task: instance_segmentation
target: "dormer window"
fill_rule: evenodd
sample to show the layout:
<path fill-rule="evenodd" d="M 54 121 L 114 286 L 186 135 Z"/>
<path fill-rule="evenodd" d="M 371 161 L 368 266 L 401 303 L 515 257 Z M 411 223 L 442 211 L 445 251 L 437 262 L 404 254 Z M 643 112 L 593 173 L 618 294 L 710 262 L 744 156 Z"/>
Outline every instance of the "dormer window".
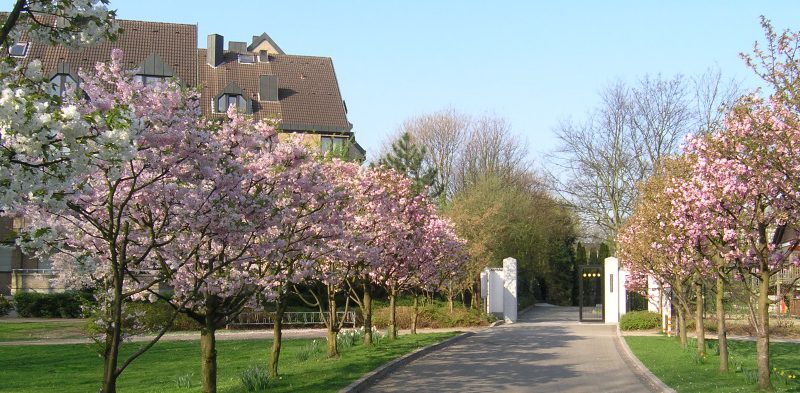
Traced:
<path fill-rule="evenodd" d="M 57 96 L 64 97 L 69 91 L 77 89 L 78 85 L 78 78 L 69 65 L 65 63 L 59 63 L 51 75 L 49 81 L 47 88 L 50 94 Z"/>
<path fill-rule="evenodd" d="M 238 62 L 244 64 L 254 64 L 256 61 L 256 56 L 253 54 L 240 53 L 239 55 L 238 53 Z"/>
<path fill-rule="evenodd" d="M 8 52 L 10 56 L 19 58 L 23 58 L 27 56 L 28 51 L 29 47 L 29 43 L 25 42 L 23 43 L 16 43 L 9 47 Z"/>
<path fill-rule="evenodd" d="M 246 111 L 247 103 L 242 95 L 234 94 L 222 94 L 217 100 L 217 112 L 224 113 L 232 105 L 236 107 L 238 111 L 242 112 Z"/>
<path fill-rule="evenodd" d="M 145 86 L 150 86 L 159 83 L 163 83 L 168 79 L 175 76 L 173 69 L 169 65 L 165 63 L 161 57 L 156 54 L 151 54 L 142 63 L 134 76 L 134 80 L 140 82 Z"/>
<path fill-rule="evenodd" d="M 159 83 L 165 82 L 167 78 L 163 76 L 145 75 L 138 74 L 134 76 L 134 80 L 140 82 L 145 86 L 150 86 Z"/>
<path fill-rule="evenodd" d="M 50 94 L 57 96 L 64 97 L 68 92 L 77 88 L 77 82 L 71 75 L 62 73 L 63 74 L 57 74 L 51 78 L 49 84 L 49 88 Z"/>
<path fill-rule="evenodd" d="M 226 113 L 228 109 L 232 104 L 239 112 L 246 113 L 252 113 L 252 101 L 248 99 L 244 96 L 244 91 L 235 82 L 231 82 L 221 93 L 214 98 L 212 105 L 214 112 L 221 113 Z"/>

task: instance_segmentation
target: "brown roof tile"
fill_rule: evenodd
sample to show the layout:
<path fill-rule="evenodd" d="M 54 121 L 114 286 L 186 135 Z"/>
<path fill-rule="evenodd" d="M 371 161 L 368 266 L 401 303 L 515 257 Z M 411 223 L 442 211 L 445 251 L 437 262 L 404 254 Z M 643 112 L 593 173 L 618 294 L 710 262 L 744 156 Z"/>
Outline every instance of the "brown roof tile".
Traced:
<path fill-rule="evenodd" d="M 187 86 L 197 86 L 196 69 L 196 63 L 197 27 L 194 25 L 124 20 L 118 20 L 124 31 L 116 42 L 105 42 L 75 51 L 62 47 L 56 47 L 32 42 L 28 55 L 28 59 L 41 59 L 45 72 L 53 72 L 59 63 L 69 64 L 75 72 L 79 68 L 86 70 L 92 70 L 96 62 L 106 62 L 110 60 L 110 53 L 113 48 L 120 48 L 124 54 L 124 61 L 128 68 L 137 69 L 148 56 L 155 53 L 163 59 L 164 63 L 172 67 L 180 81 Z"/>

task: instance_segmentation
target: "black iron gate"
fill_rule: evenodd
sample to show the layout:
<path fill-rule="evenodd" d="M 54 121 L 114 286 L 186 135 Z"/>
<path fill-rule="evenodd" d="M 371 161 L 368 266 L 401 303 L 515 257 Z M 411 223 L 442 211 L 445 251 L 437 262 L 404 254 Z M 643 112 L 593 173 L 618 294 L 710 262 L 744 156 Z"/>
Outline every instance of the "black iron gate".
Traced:
<path fill-rule="evenodd" d="M 579 297 L 578 301 L 579 309 L 579 322 L 603 322 L 605 309 L 604 304 L 603 265 L 583 265 L 578 268 L 579 278 Z"/>

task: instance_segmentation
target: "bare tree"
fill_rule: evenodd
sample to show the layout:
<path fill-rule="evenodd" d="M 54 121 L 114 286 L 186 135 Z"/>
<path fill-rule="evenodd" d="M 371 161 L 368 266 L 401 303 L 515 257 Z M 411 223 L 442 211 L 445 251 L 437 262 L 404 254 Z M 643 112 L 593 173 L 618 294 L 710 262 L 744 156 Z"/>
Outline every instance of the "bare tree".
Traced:
<path fill-rule="evenodd" d="M 437 169 L 438 183 L 442 188 L 443 192 L 442 196 L 446 199 L 452 197 L 454 188 L 456 172 L 456 166 L 461 157 L 462 150 L 468 138 L 470 129 L 470 117 L 451 108 L 447 108 L 442 110 L 408 119 L 403 122 L 401 129 L 411 134 L 415 142 L 426 147 L 427 153 L 425 160 L 425 165 Z"/>
<path fill-rule="evenodd" d="M 601 103 L 584 122 L 564 121 L 554 130 L 561 143 L 552 160 L 559 172 L 552 174 L 552 180 L 558 192 L 575 207 L 589 232 L 600 232 L 602 240 L 613 240 L 619 228 L 630 213 L 637 194 L 636 184 L 651 174 L 654 167 L 664 158 L 676 152 L 683 139 L 691 132 L 706 132 L 719 126 L 724 110 L 738 97 L 740 90 L 737 81 L 724 79 L 719 71 L 710 70 L 699 77 L 688 79 L 680 75 L 667 79 L 659 75 L 653 77 L 645 76 L 632 86 L 617 81 L 601 92 Z"/>
<path fill-rule="evenodd" d="M 469 138 L 464 147 L 458 167 L 457 179 L 454 188 L 454 192 L 462 191 L 482 178 L 489 175 L 495 175 L 501 177 L 513 177 L 516 173 L 526 170 L 528 166 L 527 157 L 527 145 L 511 132 L 510 124 L 504 118 L 487 115 L 479 118 L 471 123 Z"/>

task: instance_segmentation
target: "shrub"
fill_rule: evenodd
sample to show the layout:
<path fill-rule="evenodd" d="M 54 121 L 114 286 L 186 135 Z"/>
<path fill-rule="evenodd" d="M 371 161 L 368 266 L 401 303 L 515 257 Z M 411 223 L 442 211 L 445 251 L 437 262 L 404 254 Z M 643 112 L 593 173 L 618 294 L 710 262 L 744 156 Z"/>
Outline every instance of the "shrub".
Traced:
<path fill-rule="evenodd" d="M 6 315 L 14 308 L 12 303 L 2 295 L 0 295 L 0 316 L 2 316 Z"/>
<path fill-rule="evenodd" d="M 136 301 L 128 303 L 126 307 L 127 312 L 131 314 L 138 314 L 137 322 L 145 332 L 156 332 L 162 329 L 167 323 L 174 312 L 172 307 L 166 302 L 161 299 L 153 303 Z M 171 331 L 186 330 L 195 330 L 200 328 L 199 323 L 182 313 L 178 315 L 170 328 Z"/>
<path fill-rule="evenodd" d="M 266 367 L 255 365 L 248 368 L 241 373 L 240 374 L 240 380 L 246 391 L 251 392 L 258 391 L 262 391 L 268 388 L 269 382 L 269 375 Z"/>
<path fill-rule="evenodd" d="M 661 325 L 661 315 L 655 312 L 643 311 L 635 311 L 623 315 L 620 320 L 619 324 L 620 330 L 639 330 L 656 328 Z"/>
<path fill-rule="evenodd" d="M 91 302 L 92 298 L 91 294 L 83 292 L 77 292 L 71 291 L 60 293 L 40 293 L 28 292 L 18 293 L 14 295 L 14 301 L 19 316 L 24 317 L 67 318 L 75 318 L 83 316 L 82 306 Z"/>

